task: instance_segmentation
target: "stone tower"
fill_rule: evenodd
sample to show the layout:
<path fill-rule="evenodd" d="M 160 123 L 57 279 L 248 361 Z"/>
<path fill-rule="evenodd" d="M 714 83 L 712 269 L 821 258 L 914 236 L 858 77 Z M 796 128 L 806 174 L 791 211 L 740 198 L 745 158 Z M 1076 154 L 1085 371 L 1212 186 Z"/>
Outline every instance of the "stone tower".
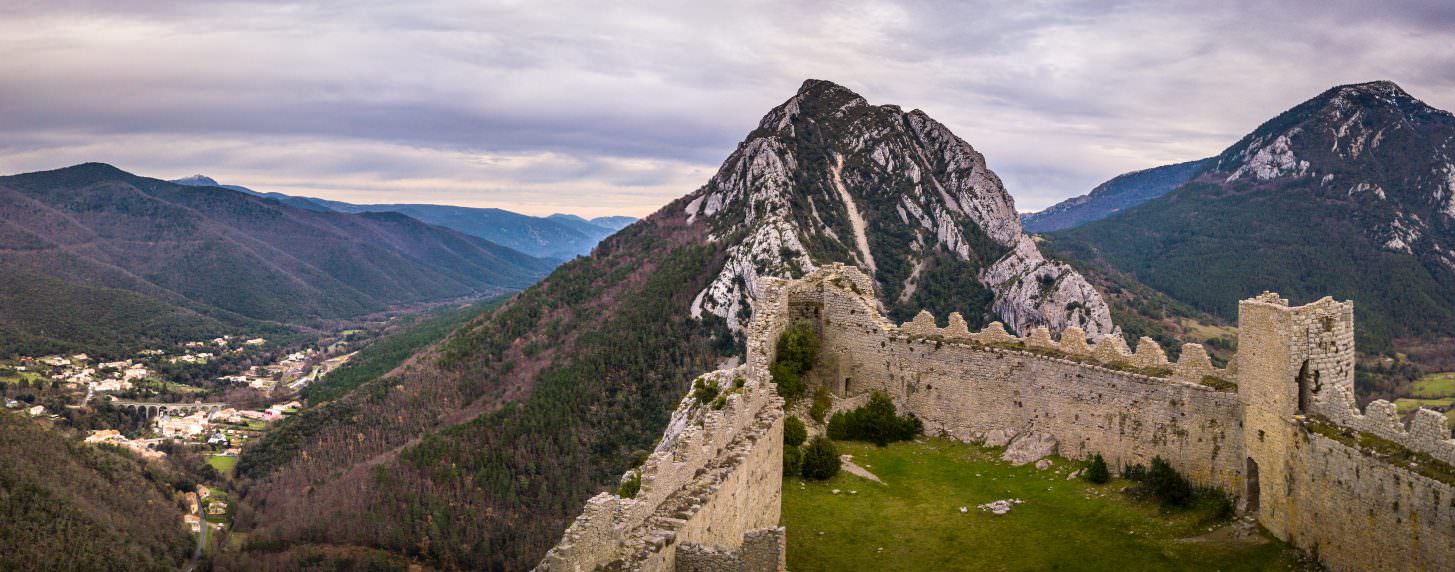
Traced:
<path fill-rule="evenodd" d="M 1297 507 L 1292 471 L 1301 469 L 1295 457 L 1300 437 L 1299 422 L 1316 412 L 1332 384 L 1341 386 L 1353 395 L 1354 371 L 1353 302 L 1339 302 L 1327 297 L 1302 307 L 1289 307 L 1288 301 L 1271 292 L 1239 302 L 1239 398 L 1243 406 L 1244 439 L 1246 456 L 1244 501 L 1247 511 L 1256 515 L 1268 530 L 1283 540 L 1295 535 Z"/>

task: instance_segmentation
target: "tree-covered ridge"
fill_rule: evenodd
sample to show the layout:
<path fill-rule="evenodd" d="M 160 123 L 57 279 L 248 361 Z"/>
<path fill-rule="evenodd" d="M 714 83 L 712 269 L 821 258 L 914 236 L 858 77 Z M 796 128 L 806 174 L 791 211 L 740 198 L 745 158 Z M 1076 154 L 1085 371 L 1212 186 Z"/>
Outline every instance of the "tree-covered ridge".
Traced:
<path fill-rule="evenodd" d="M 1120 214 L 1054 235 L 1055 243 L 1104 260 L 1146 284 L 1206 312 L 1234 320 L 1239 300 L 1270 289 L 1301 303 L 1326 295 L 1355 300 L 1360 349 L 1375 352 L 1389 351 L 1394 338 L 1455 335 L 1455 196 L 1451 175 L 1455 169 L 1447 148 L 1455 138 L 1455 117 L 1425 105 L 1387 82 L 1337 87 L 1274 118 L 1221 154 L 1214 168 L 1167 195 Z"/>
<path fill-rule="evenodd" d="M 1214 163 L 1214 157 L 1200 160 L 1156 167 L 1122 174 L 1099 185 L 1087 194 L 1071 198 L 1037 212 L 1021 215 L 1022 224 L 1027 232 L 1042 233 L 1072 228 L 1097 220 L 1136 206 L 1165 194 L 1180 186 Z"/>
<path fill-rule="evenodd" d="M 350 214 L 302 210 L 240 192 L 183 186 L 129 174 L 107 165 L 88 164 L 59 170 L 0 177 L 0 273 L 13 276 L 0 284 L 1 330 L 26 347 L 96 342 L 135 346 L 151 332 L 157 337 L 191 336 L 203 328 L 213 335 L 260 327 L 259 321 L 291 323 L 356 316 L 394 306 L 519 289 L 542 277 L 553 264 L 479 239 L 425 224 L 397 213 Z M 105 336 L 77 325 L 92 320 L 117 327 Z M 35 311 L 25 305 L 54 307 L 66 313 Z"/>
<path fill-rule="evenodd" d="M 140 461 L 124 450 L 83 444 L 68 435 L 47 429 L 15 413 L 0 408 L 0 570 L 176 570 L 190 554 L 195 542 L 183 526 L 181 504 L 173 498 L 174 484 L 165 468 Z"/>
<path fill-rule="evenodd" d="M 720 320 L 693 320 L 685 310 L 722 261 L 722 246 L 704 240 L 703 228 L 685 225 L 680 202 L 604 241 L 592 257 L 574 260 L 506 304 L 469 322 L 391 375 L 368 382 L 289 422 L 299 425 L 282 459 L 252 466 L 247 475 L 255 480 L 244 500 L 248 519 L 237 521 L 256 541 L 250 549 L 219 561 L 223 568 L 246 569 L 260 564 L 294 567 L 304 545 L 376 546 L 442 568 L 522 569 L 531 566 L 555 541 L 588 496 L 617 486 L 616 478 L 652 444 L 693 378 L 738 348 Z M 267 448 L 246 451 L 243 465 Z"/>

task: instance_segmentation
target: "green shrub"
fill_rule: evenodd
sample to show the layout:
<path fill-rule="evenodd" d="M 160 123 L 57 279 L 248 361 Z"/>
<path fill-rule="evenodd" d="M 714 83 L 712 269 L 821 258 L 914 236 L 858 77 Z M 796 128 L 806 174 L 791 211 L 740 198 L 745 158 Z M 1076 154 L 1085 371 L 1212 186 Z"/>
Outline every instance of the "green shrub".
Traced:
<path fill-rule="evenodd" d="M 1145 466 L 1138 464 L 1129 464 L 1124 466 L 1121 472 L 1121 476 L 1124 478 L 1135 481 L 1144 481 L 1147 473 L 1147 469 Z"/>
<path fill-rule="evenodd" d="M 795 397 L 803 394 L 805 387 L 794 364 L 781 361 L 777 361 L 770 368 L 770 373 L 773 381 L 778 388 L 779 394 L 787 398 Z"/>
<path fill-rule="evenodd" d="M 807 479 L 818 480 L 827 480 L 836 475 L 840 469 L 840 460 L 838 452 L 832 441 L 825 437 L 820 436 L 813 439 L 803 452 L 802 467 L 802 476 Z"/>
<path fill-rule="evenodd" d="M 1165 460 L 1158 456 L 1153 459 L 1147 472 L 1145 481 L 1150 491 L 1164 506 L 1179 507 L 1186 507 L 1193 496 L 1193 489 L 1190 483 L 1181 475 Z"/>
<path fill-rule="evenodd" d="M 784 442 L 785 448 L 796 448 L 802 445 L 806 441 L 807 437 L 806 428 L 802 421 L 795 416 L 789 416 L 785 419 L 784 426 Z"/>
<path fill-rule="evenodd" d="M 802 374 L 811 369 L 815 362 L 820 345 L 820 341 L 812 323 L 807 321 L 799 321 L 783 332 L 777 343 L 777 355 L 770 369 L 773 380 L 779 389 L 779 393 L 785 397 L 795 397 L 803 394 L 806 388 L 801 379 Z"/>
<path fill-rule="evenodd" d="M 783 454 L 783 475 L 786 477 L 799 476 L 802 472 L 804 456 L 803 450 L 796 446 L 785 446 Z"/>
<path fill-rule="evenodd" d="M 828 425 L 828 434 L 830 438 L 840 440 L 854 440 L 871 442 L 879 446 L 884 446 L 891 442 L 909 440 L 923 431 L 922 423 L 913 415 L 902 417 L 896 416 L 895 406 L 890 398 L 882 392 L 876 391 L 871 397 L 869 403 L 850 411 L 842 411 L 834 414 Z"/>
<path fill-rule="evenodd" d="M 641 484 L 641 476 L 639 471 L 632 471 L 631 475 L 621 483 L 617 491 L 617 495 L 622 498 L 634 498 L 640 490 Z"/>
<path fill-rule="evenodd" d="M 832 397 L 826 388 L 822 387 L 818 387 L 815 391 L 810 409 L 810 416 L 818 423 L 824 423 L 826 414 L 832 405 Z"/>
<path fill-rule="evenodd" d="M 693 395 L 699 405 L 705 405 L 714 401 L 720 395 L 720 389 L 715 381 L 708 381 L 701 377 L 694 380 L 694 388 Z"/>
<path fill-rule="evenodd" d="M 1087 469 L 1084 476 L 1087 481 L 1096 484 L 1104 484 L 1110 481 L 1110 476 L 1108 468 L 1103 457 L 1098 453 L 1093 456 L 1090 466 Z"/>

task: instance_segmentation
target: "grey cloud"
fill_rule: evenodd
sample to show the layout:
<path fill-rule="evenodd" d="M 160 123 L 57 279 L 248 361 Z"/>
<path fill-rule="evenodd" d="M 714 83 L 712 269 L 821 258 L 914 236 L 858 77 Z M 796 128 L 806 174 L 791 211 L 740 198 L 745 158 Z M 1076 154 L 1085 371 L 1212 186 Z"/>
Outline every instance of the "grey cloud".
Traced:
<path fill-rule="evenodd" d="M 1455 108 L 1455 7 L 1446 2 L 1088 2 L 746 2 L 740 3 L 432 2 L 111 2 L 73 1 L 0 5 L 0 135 L 0 173 L 49 168 L 84 160 L 111 160 L 146 175 L 175 176 L 200 171 L 252 186 L 353 200 L 450 202 L 547 212 L 551 209 L 644 214 L 701 184 L 766 110 L 786 99 L 805 77 L 829 78 L 862 92 L 870 101 L 922 108 L 984 152 L 1024 210 L 1041 208 L 1123 171 L 1212 155 L 1267 118 L 1337 83 L 1391 78 L 1437 107 Z"/>

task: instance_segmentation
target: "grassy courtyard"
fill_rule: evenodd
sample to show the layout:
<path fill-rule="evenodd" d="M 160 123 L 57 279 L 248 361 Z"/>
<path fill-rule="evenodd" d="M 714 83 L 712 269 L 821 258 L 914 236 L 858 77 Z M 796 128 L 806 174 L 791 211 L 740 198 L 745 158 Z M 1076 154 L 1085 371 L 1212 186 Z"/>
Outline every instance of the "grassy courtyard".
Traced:
<path fill-rule="evenodd" d="M 1260 533 L 1239 539 L 1210 505 L 1167 513 L 1151 502 L 1131 500 L 1119 490 L 1134 483 L 1116 480 L 1102 486 L 1065 478 L 1073 466 L 1059 458 L 1051 469 L 1040 471 L 1031 466 L 1013 467 L 996 459 L 999 451 L 942 439 L 927 439 L 880 448 L 860 443 L 839 443 L 840 450 L 885 481 L 883 485 L 843 472 L 828 482 L 805 482 L 796 477 L 785 479 L 782 522 L 788 531 L 788 568 L 796 572 L 852 570 L 1286 570 L 1297 567 L 1297 554 Z M 1017 498 L 1025 501 L 999 517 L 977 509 L 978 504 Z"/>

